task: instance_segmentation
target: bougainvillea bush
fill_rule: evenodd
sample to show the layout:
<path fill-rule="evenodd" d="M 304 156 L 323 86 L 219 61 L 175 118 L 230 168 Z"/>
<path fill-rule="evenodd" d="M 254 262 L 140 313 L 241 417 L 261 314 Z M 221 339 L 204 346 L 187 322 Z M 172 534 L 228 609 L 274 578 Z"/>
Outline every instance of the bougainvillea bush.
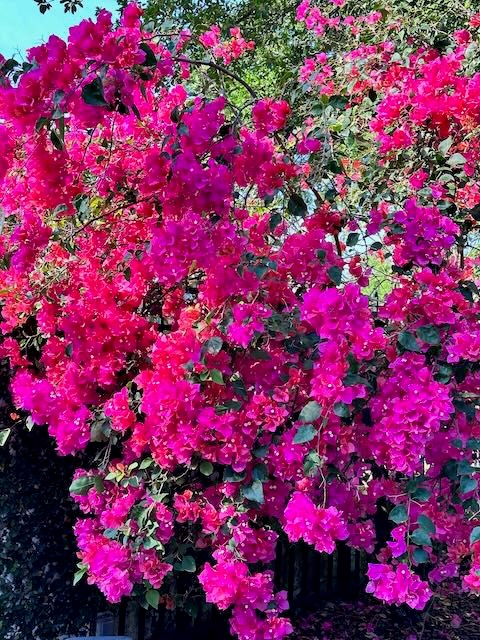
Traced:
<path fill-rule="evenodd" d="M 476 453 L 479 448 L 480 343 L 476 235 L 480 209 L 479 171 L 480 75 L 477 68 L 480 15 L 467 16 L 466 26 L 432 48 L 417 42 L 399 18 L 385 10 L 359 15 L 340 0 L 321 8 L 305 0 L 297 8 L 313 51 L 298 70 L 299 86 L 288 101 L 257 95 L 235 71 L 235 60 L 251 55 L 254 46 L 236 27 L 225 33 L 215 25 L 199 36 L 205 57 L 189 58 L 189 31 L 157 32 L 142 28 L 140 8 L 130 3 L 116 28 L 107 11 L 71 29 L 67 44 L 56 36 L 29 51 L 27 63 L 3 60 L 0 96 L 3 235 L 0 276 L 2 355 L 10 360 L 15 405 L 29 414 L 29 426 L 46 424 L 62 455 L 91 452 L 92 467 L 76 471 L 70 490 L 86 516 L 75 524 L 79 561 L 78 580 L 84 573 L 113 603 L 133 594 L 152 607 L 194 604 L 199 590 L 221 610 L 231 610 L 231 632 L 244 640 L 280 639 L 291 633 L 286 593 L 275 591 L 270 567 L 279 535 L 331 554 L 339 540 L 371 554 L 367 591 L 387 602 L 423 609 L 440 583 L 457 579 L 466 590 L 480 590 L 480 532 Z M 352 44 L 348 52 L 321 48 L 337 34 Z M 380 510 L 389 516 L 388 537 L 375 527 Z"/>

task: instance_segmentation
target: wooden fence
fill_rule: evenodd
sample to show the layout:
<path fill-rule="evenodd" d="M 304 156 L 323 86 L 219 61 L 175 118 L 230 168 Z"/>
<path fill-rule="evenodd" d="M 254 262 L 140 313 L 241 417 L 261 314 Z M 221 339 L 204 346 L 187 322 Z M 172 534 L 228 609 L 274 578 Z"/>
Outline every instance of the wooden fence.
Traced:
<path fill-rule="evenodd" d="M 367 559 L 364 553 L 351 549 L 341 542 L 333 555 L 319 554 L 303 543 L 293 545 L 282 541 L 277 544 L 277 557 L 271 568 L 274 569 L 276 588 L 287 590 L 293 615 L 319 607 L 322 600 L 354 598 L 364 584 Z M 129 635 L 135 640 L 185 640 L 189 638 L 196 640 L 225 640 L 229 637 L 227 619 L 216 608 L 206 604 L 201 605 L 194 619 L 181 610 L 168 611 L 161 608 L 157 616 L 153 616 L 133 602 L 120 607 L 116 615 L 116 631 L 121 635 Z"/>

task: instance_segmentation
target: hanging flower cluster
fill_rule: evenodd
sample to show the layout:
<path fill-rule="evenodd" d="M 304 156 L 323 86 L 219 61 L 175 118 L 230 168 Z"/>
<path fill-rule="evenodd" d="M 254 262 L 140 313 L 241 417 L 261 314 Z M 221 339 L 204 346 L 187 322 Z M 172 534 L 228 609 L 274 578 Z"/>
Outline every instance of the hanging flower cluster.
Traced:
<path fill-rule="evenodd" d="M 235 28 L 225 43 L 217 26 L 199 37 L 214 61 L 193 61 L 184 53 L 190 34 L 152 36 L 142 31 L 140 8 L 130 3 L 116 28 L 106 10 L 72 28 L 67 43 L 55 36 L 29 51 L 27 63 L 1 59 L 0 203 L 4 218 L 0 249 L 1 355 L 11 361 L 13 398 L 33 426 L 46 424 L 61 454 L 92 453 L 91 468 L 77 470 L 70 489 L 85 516 L 76 523 L 80 569 L 113 603 L 133 593 L 156 609 L 175 572 L 193 574 L 193 585 L 221 610 L 231 609 L 231 631 L 243 640 L 279 640 L 291 632 L 286 594 L 276 591 L 270 568 L 279 536 L 305 541 L 320 552 L 333 553 L 338 540 L 376 556 L 369 569 L 367 590 L 385 601 L 423 609 L 436 583 L 461 576 L 465 587 L 478 592 L 479 497 L 474 452 L 480 448 L 480 368 L 476 192 L 480 83 L 466 50 L 473 34 L 456 35 L 447 54 L 424 47 L 397 58 L 392 25 L 379 11 L 365 16 L 341 16 L 343 2 L 333 2 L 327 14 L 304 0 L 297 15 L 316 36 L 342 29 L 350 30 L 356 49 L 307 59 L 299 76 L 316 105 L 303 127 L 285 129 L 296 106 L 269 98 L 259 100 L 245 82 L 229 70 L 226 79 L 241 82 L 254 101 L 240 108 L 225 95 L 191 95 L 182 82 L 192 65 L 216 73 L 252 48 Z M 389 512 L 391 534 L 377 526 L 380 508 Z M 378 28 L 378 39 L 366 46 L 360 38 Z M 430 585 L 416 574 L 419 564 L 427 566 Z M 368 154 L 354 142 L 358 130 Z"/>

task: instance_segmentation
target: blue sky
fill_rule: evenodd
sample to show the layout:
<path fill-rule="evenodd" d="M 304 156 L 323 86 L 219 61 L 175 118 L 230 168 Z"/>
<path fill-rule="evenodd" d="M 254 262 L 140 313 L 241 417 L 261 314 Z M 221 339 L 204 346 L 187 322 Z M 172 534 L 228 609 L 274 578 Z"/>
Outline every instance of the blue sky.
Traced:
<path fill-rule="evenodd" d="M 83 0 L 84 9 L 80 9 L 74 14 L 65 14 L 57 0 L 50 0 L 54 6 L 50 11 L 42 15 L 33 0 L 0 0 L 0 51 L 6 58 L 14 56 L 19 59 L 29 47 L 37 45 L 43 42 L 53 33 L 63 38 L 67 37 L 69 27 L 77 23 L 84 18 L 95 17 L 95 7 L 99 6 L 113 12 L 118 8 L 116 0 Z"/>

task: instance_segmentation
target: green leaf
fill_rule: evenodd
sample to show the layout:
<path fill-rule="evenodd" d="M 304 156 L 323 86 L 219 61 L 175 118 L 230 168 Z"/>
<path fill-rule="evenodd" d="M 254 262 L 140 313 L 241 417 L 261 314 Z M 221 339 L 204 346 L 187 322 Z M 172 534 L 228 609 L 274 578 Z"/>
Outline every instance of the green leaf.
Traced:
<path fill-rule="evenodd" d="M 11 428 L 0 429 L 0 447 L 3 447 L 6 443 L 8 439 L 11 432 Z"/>
<path fill-rule="evenodd" d="M 422 514 L 418 516 L 417 522 L 423 530 L 430 534 L 434 534 L 436 531 L 436 527 L 434 523 L 429 517 Z"/>
<path fill-rule="evenodd" d="M 140 470 L 144 470 L 151 466 L 153 463 L 154 462 L 152 458 L 145 458 L 140 464 L 139 468 Z"/>
<path fill-rule="evenodd" d="M 253 451 L 253 453 L 254 457 L 259 458 L 263 458 L 267 455 L 268 451 L 268 446 L 259 446 L 261 447 L 256 447 Z"/>
<path fill-rule="evenodd" d="M 429 561 L 429 556 L 427 552 L 423 549 L 417 548 L 413 551 L 413 558 L 416 563 L 416 564 L 420 564 L 425 563 Z"/>
<path fill-rule="evenodd" d="M 306 423 L 312 423 L 320 417 L 321 413 L 321 408 L 319 404 L 315 401 L 310 401 L 304 406 L 299 415 L 299 421 Z"/>
<path fill-rule="evenodd" d="M 356 245 L 359 239 L 360 235 L 358 232 L 351 232 L 353 233 L 349 233 L 349 234 L 346 241 L 347 246 L 351 247 Z"/>
<path fill-rule="evenodd" d="M 145 66 L 156 67 L 157 63 L 157 60 L 155 55 L 153 51 L 150 46 L 146 43 L 142 42 L 139 46 L 140 49 L 146 53 L 146 57 L 144 62 L 142 63 L 144 67 Z"/>
<path fill-rule="evenodd" d="M 413 334 L 407 331 L 403 331 L 405 332 L 400 333 L 398 337 L 398 342 L 405 350 L 415 352 L 420 352 L 419 346 Z"/>
<path fill-rule="evenodd" d="M 271 213 L 269 223 L 269 227 L 271 231 L 274 231 L 277 226 L 282 223 L 282 217 L 281 213 L 275 211 Z"/>
<path fill-rule="evenodd" d="M 480 505 L 478 501 L 475 497 L 472 496 L 462 501 L 462 504 L 464 511 L 469 511 L 473 513 L 477 513 L 479 509 Z"/>
<path fill-rule="evenodd" d="M 157 548 L 162 550 L 163 546 L 159 541 L 152 537 L 146 537 L 143 541 L 143 547 L 147 549 L 155 549 Z"/>
<path fill-rule="evenodd" d="M 335 109 L 344 110 L 349 101 L 347 97 L 339 95 L 334 95 L 330 97 L 329 101 L 329 105 L 333 107 Z"/>
<path fill-rule="evenodd" d="M 267 466 L 263 463 L 258 463 L 260 464 L 255 465 L 252 471 L 252 477 L 256 480 L 260 481 L 261 482 L 265 482 L 268 478 L 268 470 Z"/>
<path fill-rule="evenodd" d="M 434 375 L 435 380 L 443 384 L 447 384 L 450 380 L 452 375 L 453 370 L 451 366 L 443 364 L 439 364 L 438 368 L 438 372 Z"/>
<path fill-rule="evenodd" d="M 471 532 L 470 537 L 470 544 L 472 545 L 479 541 L 480 541 L 480 526 L 475 526 Z"/>
<path fill-rule="evenodd" d="M 434 326 L 430 325 L 426 325 L 418 328 L 417 333 L 418 337 L 425 342 L 431 345 L 436 345 L 440 344 L 440 336 L 438 330 Z"/>
<path fill-rule="evenodd" d="M 77 495 L 86 495 L 91 488 L 95 486 L 95 477 L 91 476 L 81 476 L 72 482 L 69 488 L 69 493 Z"/>
<path fill-rule="evenodd" d="M 227 467 L 224 469 L 223 480 L 225 482 L 236 483 L 240 482 L 244 480 L 246 476 L 245 472 L 238 473 L 234 471 L 231 467 Z"/>
<path fill-rule="evenodd" d="M 73 204 L 75 208 L 79 214 L 84 214 L 89 212 L 89 199 L 87 195 L 83 194 L 77 194 L 73 199 Z"/>
<path fill-rule="evenodd" d="M 132 103 L 131 106 L 131 108 L 134 114 L 138 120 L 141 120 L 141 115 L 139 111 L 137 106 L 136 105 Z"/>
<path fill-rule="evenodd" d="M 157 590 L 153 589 L 151 589 L 146 592 L 145 597 L 146 601 L 150 606 L 156 610 L 157 609 L 158 609 L 160 598 L 160 594 Z"/>
<path fill-rule="evenodd" d="M 87 84 L 83 86 L 82 91 L 82 97 L 85 103 L 89 105 L 94 106 L 104 107 L 109 106 L 105 99 L 103 89 L 103 84 L 101 78 L 97 76 L 92 82 Z"/>
<path fill-rule="evenodd" d="M 287 209 L 290 214 L 294 216 L 304 218 L 308 211 L 307 205 L 306 204 L 301 196 L 297 194 L 292 194 L 288 202 Z"/>
<path fill-rule="evenodd" d="M 175 123 L 180 123 L 181 113 L 179 105 L 175 106 L 170 115 L 170 119 Z"/>
<path fill-rule="evenodd" d="M 19 64 L 15 59 L 11 58 L 9 59 L 8 59 L 2 64 L 1 68 L 4 73 L 7 73 L 11 71 L 16 68 Z"/>
<path fill-rule="evenodd" d="M 419 487 L 413 492 L 412 497 L 414 499 L 419 502 L 427 502 L 431 495 L 431 491 L 428 489 L 423 487 Z"/>
<path fill-rule="evenodd" d="M 64 143 L 57 129 L 52 128 L 50 132 L 50 138 L 52 143 L 57 150 L 63 150 L 64 148 Z"/>
<path fill-rule="evenodd" d="M 449 137 L 441 141 L 438 147 L 438 150 L 440 154 L 445 158 L 452 145 L 453 141 L 452 137 L 450 135 Z"/>
<path fill-rule="evenodd" d="M 194 573 L 196 570 L 196 562 L 194 557 L 189 555 L 185 555 L 187 556 L 184 556 L 180 565 L 180 571 L 184 571 L 190 573 Z"/>
<path fill-rule="evenodd" d="M 293 439 L 293 444 L 302 444 L 311 441 L 317 435 L 317 430 L 311 424 L 307 424 L 300 427 L 297 431 Z"/>
<path fill-rule="evenodd" d="M 322 464 L 322 460 L 317 452 L 311 451 L 306 455 L 303 466 L 305 473 L 307 477 L 314 477 L 317 473 L 318 470 Z"/>
<path fill-rule="evenodd" d="M 478 484 L 477 480 L 468 476 L 469 475 L 465 475 L 461 477 L 460 482 L 460 490 L 462 494 L 465 494 L 475 490 L 477 488 Z"/>
<path fill-rule="evenodd" d="M 456 167 L 461 166 L 466 163 L 466 159 L 462 154 L 458 153 L 454 153 L 447 161 L 447 164 L 452 167 Z"/>
<path fill-rule="evenodd" d="M 274 201 L 275 199 L 275 195 L 276 194 L 272 193 L 267 195 L 264 197 L 264 203 L 266 207 L 270 206 Z"/>
<path fill-rule="evenodd" d="M 62 134 L 63 136 L 64 130 L 64 113 L 58 106 L 54 111 L 52 115 L 52 119 L 57 121 Z"/>
<path fill-rule="evenodd" d="M 408 521 L 408 514 L 406 509 L 404 505 L 397 505 L 389 512 L 389 519 L 396 523 L 396 524 L 400 524 Z"/>
<path fill-rule="evenodd" d="M 474 297 L 479 295 L 479 291 L 477 287 L 474 282 L 470 281 L 464 281 L 460 283 L 458 288 L 460 292 L 468 301 L 473 303 Z"/>
<path fill-rule="evenodd" d="M 263 487 L 262 482 L 256 480 L 250 485 L 242 488 L 242 495 L 247 499 L 251 501 L 259 504 L 263 504 L 264 500 Z"/>
<path fill-rule="evenodd" d="M 351 386 L 359 384 L 367 386 L 369 386 L 369 383 L 367 379 L 357 374 L 352 373 L 348 373 L 343 380 L 344 387 L 345 386 Z"/>
<path fill-rule="evenodd" d="M 75 586 L 82 578 L 86 573 L 88 569 L 89 568 L 85 565 L 79 564 L 81 565 L 76 565 L 80 568 L 75 572 L 73 580 L 73 586 Z"/>
<path fill-rule="evenodd" d="M 39 117 L 35 124 L 35 130 L 38 134 L 44 127 L 46 127 L 49 125 L 50 121 L 48 118 L 44 117 Z"/>
<path fill-rule="evenodd" d="M 56 90 L 54 93 L 53 97 L 53 101 L 54 105 L 58 107 L 64 98 L 66 93 L 62 90 Z"/>
<path fill-rule="evenodd" d="M 206 476 L 210 476 L 213 472 L 214 468 L 211 462 L 205 461 L 204 461 L 200 464 L 199 469 L 202 474 Z"/>
<path fill-rule="evenodd" d="M 270 354 L 262 349 L 252 349 L 249 355 L 255 359 L 258 360 L 267 361 L 271 360 L 271 358 Z"/>
<path fill-rule="evenodd" d="M 442 470 L 442 476 L 446 477 L 453 481 L 457 480 L 457 474 L 458 466 L 455 460 L 449 460 L 443 465 Z"/>
<path fill-rule="evenodd" d="M 331 160 L 327 165 L 326 168 L 331 172 L 338 175 L 342 173 L 343 172 L 341 167 L 340 166 L 335 160 Z M 339 131 L 341 130 L 340 128 Z"/>
<path fill-rule="evenodd" d="M 466 460 L 461 460 L 458 464 L 457 471 L 457 475 L 461 476 L 464 475 L 471 475 L 475 472 L 475 468 L 471 466 L 471 464 Z"/>
<path fill-rule="evenodd" d="M 418 528 L 411 534 L 410 539 L 412 543 L 421 546 L 431 546 L 432 544 L 431 538 L 425 530 L 421 528 Z"/>
<path fill-rule="evenodd" d="M 351 414 L 350 409 L 348 405 L 342 402 L 338 402 L 334 404 L 333 410 L 335 415 L 342 418 L 347 418 L 351 416 Z"/>
<path fill-rule="evenodd" d="M 203 346 L 203 351 L 211 355 L 217 355 L 221 350 L 223 346 L 223 341 L 221 337 L 217 336 L 213 336 L 207 340 Z"/>
<path fill-rule="evenodd" d="M 456 409 L 464 413 L 468 421 L 474 420 L 476 414 L 475 407 L 471 404 L 459 398 L 453 399 L 453 403 Z"/>
<path fill-rule="evenodd" d="M 341 284 L 342 276 L 342 270 L 340 267 L 336 266 L 331 266 L 327 271 L 327 273 L 332 282 L 337 286 Z"/>
<path fill-rule="evenodd" d="M 404 227 L 400 224 L 394 224 L 390 225 L 390 232 L 395 235 L 402 235 L 404 232 Z"/>
<path fill-rule="evenodd" d="M 222 385 L 226 384 L 225 383 L 223 379 L 223 375 L 221 371 L 217 369 L 212 369 L 210 372 L 210 379 L 217 384 Z"/>
<path fill-rule="evenodd" d="M 189 129 L 187 125 L 183 122 L 180 122 L 177 127 L 177 131 L 179 135 L 188 136 L 189 134 Z"/>
<path fill-rule="evenodd" d="M 151 507 L 141 507 L 138 505 L 133 508 L 132 514 L 133 516 L 140 526 L 144 526 L 148 522 L 151 511 Z"/>

